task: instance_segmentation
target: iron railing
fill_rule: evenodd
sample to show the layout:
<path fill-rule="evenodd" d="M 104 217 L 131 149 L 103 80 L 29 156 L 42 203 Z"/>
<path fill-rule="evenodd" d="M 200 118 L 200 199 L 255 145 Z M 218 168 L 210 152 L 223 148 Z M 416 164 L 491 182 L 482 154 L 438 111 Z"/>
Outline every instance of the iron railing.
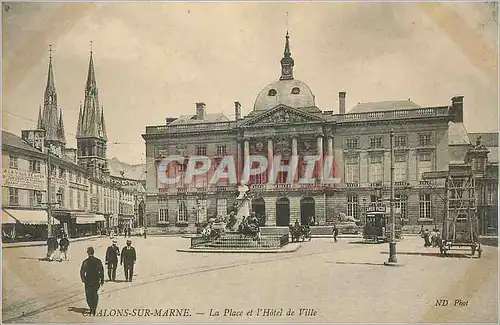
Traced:
<path fill-rule="evenodd" d="M 265 250 L 278 249 L 289 243 L 289 235 L 287 234 L 276 236 L 262 236 L 259 238 L 254 238 L 238 235 L 240 234 L 225 234 L 218 238 L 211 239 L 204 237 L 191 237 L 191 248 L 202 249 L 218 249 L 222 250 L 229 249 L 238 249 L 242 250 L 246 249 L 253 250 Z"/>

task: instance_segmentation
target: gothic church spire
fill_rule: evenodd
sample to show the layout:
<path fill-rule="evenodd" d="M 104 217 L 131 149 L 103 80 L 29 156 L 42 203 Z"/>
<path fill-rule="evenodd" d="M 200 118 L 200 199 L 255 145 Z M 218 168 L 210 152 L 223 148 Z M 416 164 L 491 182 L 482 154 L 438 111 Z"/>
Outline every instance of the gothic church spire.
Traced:
<path fill-rule="evenodd" d="M 65 137 L 60 137 L 60 128 L 64 129 L 63 121 L 58 118 L 57 94 L 54 79 L 54 75 L 52 61 L 52 46 L 49 44 L 49 64 L 48 69 L 47 82 L 44 94 L 44 99 L 43 112 L 37 126 L 45 130 L 45 141 L 61 144 L 65 145 Z"/>
<path fill-rule="evenodd" d="M 104 118 L 101 107 L 99 103 L 97 82 L 96 81 L 93 57 L 93 52 L 91 49 L 90 55 L 87 78 L 85 89 L 85 97 L 83 105 L 83 110 L 80 108 L 79 118 L 77 128 L 77 138 L 97 138 L 107 140 L 107 135 L 105 131 Z"/>

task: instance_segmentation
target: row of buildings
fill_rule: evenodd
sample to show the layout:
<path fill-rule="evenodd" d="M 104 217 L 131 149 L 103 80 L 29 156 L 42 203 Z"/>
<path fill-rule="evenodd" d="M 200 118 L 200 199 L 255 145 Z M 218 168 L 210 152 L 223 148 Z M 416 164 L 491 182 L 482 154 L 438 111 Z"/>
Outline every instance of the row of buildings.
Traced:
<path fill-rule="evenodd" d="M 316 106 L 314 94 L 307 84 L 294 78 L 295 62 L 291 55 L 289 37 L 287 32 L 279 79 L 266 86 L 258 93 L 252 111 L 244 117 L 239 101 L 234 103 L 234 118 L 229 118 L 223 114 L 210 112 L 205 103 L 197 103 L 191 114 L 167 118 L 161 125 L 147 126 L 143 137 L 146 142 L 147 189 L 146 218 L 150 225 L 173 231 L 190 231 L 211 217 L 225 215 L 234 201 L 236 186 L 221 183 L 211 184 L 206 175 L 198 175 L 191 184 L 178 183 L 166 185 L 159 181 L 164 170 L 159 166 L 168 155 L 182 155 L 186 160 L 168 164 L 168 174 L 178 176 L 185 175 L 188 158 L 197 155 L 209 156 L 217 164 L 226 154 L 235 157 L 238 176 L 248 155 L 260 155 L 270 158 L 281 154 L 281 165 L 289 165 L 292 156 L 316 155 L 333 157 L 335 174 L 341 180 L 338 184 L 286 182 L 286 172 L 279 173 L 276 182 L 268 182 L 267 171 L 250 179 L 252 194 L 252 210 L 264 217 L 263 223 L 267 226 L 286 226 L 296 221 L 306 223 L 312 216 L 320 226 L 331 224 L 340 211 L 359 220 L 366 206 L 378 202 L 387 202 L 390 195 L 390 129 L 394 130 L 394 153 L 396 209 L 405 224 L 412 225 L 441 223 L 444 208 L 444 182 L 424 180 L 422 176 L 425 172 L 448 170 L 450 164 L 465 164 L 465 154 L 479 138 L 487 148 L 485 186 L 477 203 L 481 213 L 481 233 L 496 233 L 498 220 L 498 133 L 472 134 L 467 132 L 463 119 L 463 96 L 453 97 L 450 103 L 438 106 L 423 107 L 409 100 L 359 103 L 347 112 L 345 106 L 346 92 L 339 92 L 338 110 L 322 110 Z M 306 167 L 299 164 L 299 177 Z"/>
<path fill-rule="evenodd" d="M 83 106 L 80 106 L 79 119 L 77 123 L 77 148 L 67 148 L 62 109 L 58 107 L 51 55 L 49 61 L 47 81 L 43 102 L 43 109 L 39 108 L 37 126 L 31 130 L 23 130 L 20 136 L 2 130 L 2 165 L 3 169 L 2 186 L 2 222 L 3 238 L 7 240 L 25 240 L 46 238 L 50 223 L 57 234 L 63 231 L 73 237 L 90 235 L 115 230 L 145 226 L 144 221 L 144 182 L 138 177 L 131 178 L 122 170 L 109 170 L 106 150 L 108 141 L 103 108 L 99 101 L 92 54 L 91 52 Z M 48 218 L 47 208 L 50 208 L 52 218 Z"/>

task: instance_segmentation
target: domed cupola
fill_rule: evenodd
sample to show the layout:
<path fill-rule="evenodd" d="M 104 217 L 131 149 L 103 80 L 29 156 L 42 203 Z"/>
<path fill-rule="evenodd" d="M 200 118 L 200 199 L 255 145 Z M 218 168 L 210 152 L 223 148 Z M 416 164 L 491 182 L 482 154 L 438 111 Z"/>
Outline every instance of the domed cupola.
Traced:
<path fill-rule="evenodd" d="M 309 107 L 315 106 L 315 98 L 310 88 L 302 81 L 294 79 L 293 75 L 294 61 L 291 56 L 288 31 L 287 31 L 284 51 L 284 55 L 280 62 L 281 64 L 281 76 L 279 80 L 264 87 L 258 95 L 254 104 L 254 110 L 264 110 L 272 108 L 279 104 L 283 104 L 294 108 Z"/>

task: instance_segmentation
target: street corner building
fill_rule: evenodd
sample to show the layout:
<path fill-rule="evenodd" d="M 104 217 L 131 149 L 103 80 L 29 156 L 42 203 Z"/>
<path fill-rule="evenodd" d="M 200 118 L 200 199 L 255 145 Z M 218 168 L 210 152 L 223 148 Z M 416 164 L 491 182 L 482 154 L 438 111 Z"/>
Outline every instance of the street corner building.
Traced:
<path fill-rule="evenodd" d="M 372 208 L 390 206 L 384 199 L 390 197 L 390 129 L 394 130 L 395 211 L 406 232 L 418 232 L 421 225 L 438 225 L 442 223 L 445 209 L 445 185 L 443 180 L 424 180 L 423 173 L 449 170 L 451 165 L 483 163 L 482 175 L 476 184 L 482 184 L 482 190 L 476 191 L 481 234 L 497 233 L 498 135 L 494 133 L 482 134 L 468 134 L 463 119 L 463 96 L 452 97 L 450 102 L 439 106 L 422 107 L 410 100 L 359 103 L 347 112 L 345 106 L 346 92 L 339 92 L 337 110 L 323 110 L 316 106 L 313 91 L 306 83 L 295 78 L 295 62 L 290 49 L 290 38 L 287 32 L 281 66 L 281 76 L 258 92 L 253 108 L 246 116 L 239 101 L 234 103 L 234 118 L 231 119 L 202 103 L 196 103 L 192 114 L 166 118 L 162 125 L 147 126 L 143 137 L 146 142 L 146 218 L 151 232 L 193 232 L 213 217 L 226 215 L 235 200 L 236 185 L 219 182 L 212 184 L 207 174 L 194 176 L 194 182 L 183 184 L 189 156 L 209 156 L 216 165 L 226 154 L 235 157 L 238 173 L 242 170 L 243 163 L 250 155 L 261 155 L 270 158 L 281 155 L 281 165 L 288 165 L 292 156 L 316 155 L 333 157 L 335 177 L 340 178 L 340 183 L 327 183 L 320 181 L 310 184 L 302 184 L 296 181 L 305 173 L 305 164 L 299 163 L 293 182 L 287 182 L 287 169 L 278 172 L 275 181 L 269 181 L 269 173 L 264 169 L 260 175 L 252 175 L 249 182 L 252 195 L 252 211 L 262 216 L 263 231 L 287 227 L 297 221 L 303 225 L 314 219 L 313 231 L 317 234 L 331 234 L 331 227 L 342 213 L 362 225 L 364 213 Z M 173 155 L 185 156 L 185 161 L 168 163 L 169 175 L 181 176 L 176 184 L 165 184 L 159 181 L 159 166 L 164 158 Z M 477 141 L 483 141 L 485 157 L 479 158 L 469 153 Z M 307 63 L 303 63 L 300 69 L 307 69 Z"/>
<path fill-rule="evenodd" d="M 80 108 L 76 135 L 77 149 L 66 147 L 63 112 L 58 103 L 52 55 L 49 56 L 48 72 L 42 107 L 38 108 L 38 122 L 33 130 L 22 130 L 21 136 L 2 130 L 2 160 L 3 170 L 2 185 L 3 189 L 2 206 L 2 237 L 4 242 L 15 241 L 46 240 L 49 233 L 57 235 L 67 234 L 70 238 L 105 234 L 117 229 L 143 227 L 144 223 L 143 213 L 145 185 L 142 175 L 125 173 L 128 165 L 115 159 L 107 160 L 106 151 L 108 138 L 106 129 L 104 108 L 100 105 L 92 52 L 91 51 L 84 95 L 84 101 Z M 79 103 L 66 103 L 76 107 Z M 33 115 L 37 113 L 34 108 Z"/>

